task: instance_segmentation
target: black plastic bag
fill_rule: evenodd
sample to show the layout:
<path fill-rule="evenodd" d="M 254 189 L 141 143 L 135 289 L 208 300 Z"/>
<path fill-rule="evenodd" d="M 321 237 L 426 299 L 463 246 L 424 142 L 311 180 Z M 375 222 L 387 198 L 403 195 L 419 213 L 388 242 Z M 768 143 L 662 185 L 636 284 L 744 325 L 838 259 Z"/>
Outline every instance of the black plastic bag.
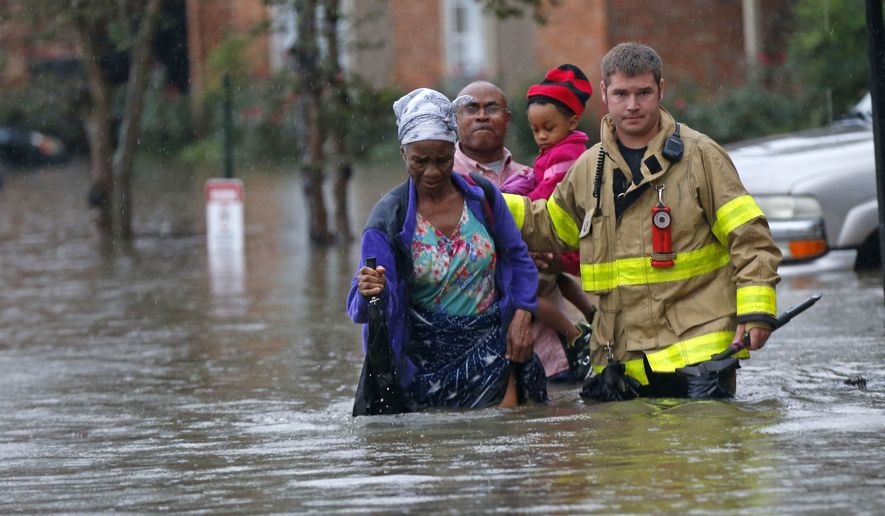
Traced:
<path fill-rule="evenodd" d="M 606 402 L 631 400 L 637 397 L 641 384 L 635 379 L 625 374 L 625 364 L 609 357 L 606 367 L 598 374 L 588 377 L 583 384 L 580 396 L 586 400 L 590 400 Z"/>
<path fill-rule="evenodd" d="M 399 383 L 396 366 L 391 347 L 385 312 L 385 303 L 380 297 L 374 297 L 369 300 L 368 315 L 368 332 L 366 354 L 356 392 L 352 416 L 371 415 L 396 414 L 410 411 L 408 400 Z M 368 266 L 374 268 L 374 259 L 370 258 L 366 260 Z"/>

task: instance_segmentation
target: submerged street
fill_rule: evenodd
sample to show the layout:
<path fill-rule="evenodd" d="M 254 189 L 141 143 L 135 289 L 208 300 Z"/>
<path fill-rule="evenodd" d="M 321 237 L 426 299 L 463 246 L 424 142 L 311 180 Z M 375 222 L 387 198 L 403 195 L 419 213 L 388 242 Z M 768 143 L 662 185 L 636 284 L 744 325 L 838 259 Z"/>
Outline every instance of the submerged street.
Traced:
<path fill-rule="evenodd" d="M 774 334 L 765 349 L 744 363 L 738 378 L 738 397 L 730 401 L 641 400 L 588 406 L 578 398 L 578 386 L 551 385 L 549 404 L 468 412 L 439 412 L 353 419 L 350 414 L 362 360 L 359 327 L 346 319 L 344 302 L 359 255 L 359 244 L 314 251 L 307 243 L 301 179 L 289 172 L 254 170 L 245 171 L 246 254 L 209 260 L 206 250 L 203 186 L 209 173 L 141 163 L 136 172 L 133 228 L 137 237 L 130 247 L 101 242 L 84 201 L 89 178 L 85 161 L 61 167 L 6 174 L 0 200 L 0 512 L 196 511 L 217 512 L 531 512 L 535 513 L 640 512 L 708 513 L 883 512 L 885 479 L 885 306 L 879 271 L 785 276 L 777 291 L 780 311 L 822 292 L 822 301 Z M 400 180 L 396 171 L 358 170 L 352 186 L 353 228 L 360 228 L 373 203 Z"/>

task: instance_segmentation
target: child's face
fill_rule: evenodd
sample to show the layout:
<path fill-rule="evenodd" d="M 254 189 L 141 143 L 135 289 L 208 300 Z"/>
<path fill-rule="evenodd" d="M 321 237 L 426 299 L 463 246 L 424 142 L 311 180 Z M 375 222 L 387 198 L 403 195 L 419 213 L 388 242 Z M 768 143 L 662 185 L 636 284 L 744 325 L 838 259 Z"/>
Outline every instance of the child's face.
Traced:
<path fill-rule="evenodd" d="M 570 117 L 561 112 L 554 104 L 533 104 L 529 105 L 527 113 L 534 139 L 539 148 L 543 151 L 561 141 L 569 135 L 577 127 L 577 116 L 573 115 Z"/>

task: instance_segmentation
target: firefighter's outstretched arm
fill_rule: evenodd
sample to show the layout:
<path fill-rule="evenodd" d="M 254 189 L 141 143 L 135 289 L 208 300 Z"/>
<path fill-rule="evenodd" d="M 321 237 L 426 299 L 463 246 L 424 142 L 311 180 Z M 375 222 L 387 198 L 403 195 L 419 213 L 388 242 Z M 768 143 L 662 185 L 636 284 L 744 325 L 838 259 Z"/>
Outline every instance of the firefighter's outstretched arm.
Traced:
<path fill-rule="evenodd" d="M 531 202 L 527 197 L 510 194 L 504 194 L 508 206 L 530 251 L 560 253 L 578 249 L 581 229 L 584 220 L 585 210 L 582 200 L 590 197 L 588 189 L 592 180 L 592 170 L 587 163 L 592 163 L 591 152 L 586 152 L 575 163 L 564 178 L 558 185 L 549 199 Z"/>

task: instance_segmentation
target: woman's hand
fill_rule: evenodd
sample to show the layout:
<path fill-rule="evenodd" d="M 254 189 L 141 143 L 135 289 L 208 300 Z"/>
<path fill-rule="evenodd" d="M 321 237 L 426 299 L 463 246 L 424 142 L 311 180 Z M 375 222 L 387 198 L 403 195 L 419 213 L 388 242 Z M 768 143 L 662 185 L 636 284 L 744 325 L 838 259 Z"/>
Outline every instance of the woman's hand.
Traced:
<path fill-rule="evenodd" d="M 374 269 L 365 266 L 360 269 L 358 276 L 358 289 L 361 295 L 367 297 L 377 296 L 384 290 L 386 282 L 384 273 L 386 268 L 379 266 Z"/>
<path fill-rule="evenodd" d="M 507 335 L 507 346 L 505 358 L 517 363 L 521 363 L 530 359 L 533 353 L 534 339 L 531 329 L 532 313 L 523 309 L 517 309 L 509 325 Z"/>

